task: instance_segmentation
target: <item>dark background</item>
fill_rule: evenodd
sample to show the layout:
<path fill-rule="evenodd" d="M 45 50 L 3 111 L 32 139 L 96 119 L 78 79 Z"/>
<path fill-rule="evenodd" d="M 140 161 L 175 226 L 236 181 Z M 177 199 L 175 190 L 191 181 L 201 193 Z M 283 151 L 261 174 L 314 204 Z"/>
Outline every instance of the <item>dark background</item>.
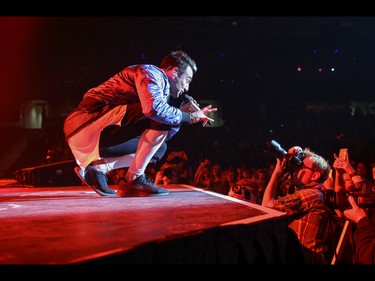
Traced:
<path fill-rule="evenodd" d="M 2 43 L 0 79 L 2 94 L 13 99 L 37 99 L 56 100 L 79 99 L 86 90 L 102 82 L 129 64 L 142 63 L 159 64 L 162 58 L 169 50 L 181 48 L 190 54 L 198 63 L 198 71 L 191 86 L 191 94 L 199 99 L 249 99 L 258 101 L 277 100 L 292 100 L 332 102 L 346 100 L 372 100 L 374 88 L 375 17 L 359 16 L 355 17 L 313 16 L 297 17 L 257 16 L 212 16 L 146 17 L 142 16 L 110 17 L 71 16 L 67 17 L 6 16 L 0 18 L 0 33 Z M 296 67 L 303 67 L 299 73 Z"/>

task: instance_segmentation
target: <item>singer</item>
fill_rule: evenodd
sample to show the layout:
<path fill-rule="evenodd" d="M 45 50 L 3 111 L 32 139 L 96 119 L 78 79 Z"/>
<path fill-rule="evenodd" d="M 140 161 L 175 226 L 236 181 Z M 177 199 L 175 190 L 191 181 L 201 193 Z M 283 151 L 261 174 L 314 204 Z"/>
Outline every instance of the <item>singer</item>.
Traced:
<path fill-rule="evenodd" d="M 103 83 L 88 90 L 76 108 L 69 114 L 64 123 L 64 132 L 66 140 L 78 165 L 75 169 L 77 174 L 85 184 L 102 196 L 122 197 L 126 196 L 165 195 L 169 194 L 168 190 L 158 186 L 148 179 L 145 173 L 146 166 L 161 159 L 167 148 L 166 142 L 172 138 L 179 130 L 182 124 L 193 124 L 201 122 L 203 126 L 214 120 L 207 115 L 218 110 L 209 105 L 201 109 L 191 97 L 177 108 L 168 104 L 170 97 L 178 98 L 189 90 L 189 85 L 198 69 L 195 61 L 185 52 L 178 50 L 169 52 L 162 60 L 160 67 L 149 64 L 141 64 L 128 66 Z M 109 188 L 107 181 L 107 173 L 111 170 L 128 167 L 125 182 L 119 185 L 117 192 Z"/>

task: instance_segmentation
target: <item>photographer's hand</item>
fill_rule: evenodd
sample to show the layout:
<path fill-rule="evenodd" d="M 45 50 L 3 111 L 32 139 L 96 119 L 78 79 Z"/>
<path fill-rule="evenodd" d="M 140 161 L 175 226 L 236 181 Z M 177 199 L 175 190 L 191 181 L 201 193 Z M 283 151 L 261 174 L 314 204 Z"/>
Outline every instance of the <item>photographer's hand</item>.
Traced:
<path fill-rule="evenodd" d="M 364 209 L 360 208 L 357 204 L 353 196 L 348 196 L 349 203 L 351 204 L 352 208 L 350 209 L 344 210 L 343 213 L 346 218 L 354 222 L 354 223 L 358 223 L 362 218 L 367 218 L 367 215 Z"/>
<path fill-rule="evenodd" d="M 287 163 L 286 157 L 281 160 L 278 158 L 276 158 L 276 164 L 271 176 L 271 177 L 264 191 L 262 202 L 262 206 L 271 207 L 272 209 L 273 203 L 274 199 L 275 200 L 277 192 L 279 178 L 283 171 L 286 166 L 286 161 Z"/>
<path fill-rule="evenodd" d="M 279 158 L 276 158 L 276 164 L 274 169 L 274 173 L 277 175 L 280 175 L 284 170 L 286 166 L 287 159 L 285 158 L 284 157 L 281 161 Z"/>
<path fill-rule="evenodd" d="M 302 147 L 298 146 L 294 146 L 288 149 L 288 154 L 291 155 L 297 156 L 301 154 L 302 152 L 303 154 L 303 150 Z"/>

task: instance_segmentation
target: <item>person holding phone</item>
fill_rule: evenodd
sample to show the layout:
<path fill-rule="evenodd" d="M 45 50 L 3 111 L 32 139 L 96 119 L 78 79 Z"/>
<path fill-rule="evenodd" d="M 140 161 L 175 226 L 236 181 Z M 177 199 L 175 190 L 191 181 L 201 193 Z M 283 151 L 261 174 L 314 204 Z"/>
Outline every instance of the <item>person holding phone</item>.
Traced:
<path fill-rule="evenodd" d="M 375 225 L 371 223 L 367 214 L 365 210 L 359 207 L 353 196 L 349 196 L 348 200 L 352 208 L 343 211 L 343 215 L 348 219 L 356 224 L 355 227 L 353 236 L 354 244 L 354 262 L 358 264 L 375 264 Z"/>
<path fill-rule="evenodd" d="M 351 164 L 350 162 L 349 155 L 347 149 L 340 149 L 339 155 L 334 153 L 335 162 L 334 160 L 333 166 L 335 170 L 335 192 L 342 192 L 361 191 L 363 184 L 363 180 Z"/>

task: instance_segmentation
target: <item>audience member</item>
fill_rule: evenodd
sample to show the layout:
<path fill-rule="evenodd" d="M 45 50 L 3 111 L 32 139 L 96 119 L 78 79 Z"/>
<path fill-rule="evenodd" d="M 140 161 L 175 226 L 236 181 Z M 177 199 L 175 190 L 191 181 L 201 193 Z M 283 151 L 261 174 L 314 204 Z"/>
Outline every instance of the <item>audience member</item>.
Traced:
<path fill-rule="evenodd" d="M 211 167 L 211 160 L 209 157 L 205 157 L 201 163 L 199 165 L 194 174 L 193 183 L 196 186 L 198 186 L 198 182 L 201 182 L 202 180 L 202 174 L 205 173 L 206 173 L 206 177 L 205 181 L 209 180 L 208 179 L 207 174 L 207 168 L 210 169 Z"/>
<path fill-rule="evenodd" d="M 362 188 L 362 193 L 369 194 L 373 193 L 372 192 L 372 177 L 371 177 L 369 172 L 368 171 L 367 165 L 363 162 L 362 161 L 358 161 L 356 167 L 356 171 L 363 181 Z"/>
<path fill-rule="evenodd" d="M 258 187 L 258 194 L 256 203 L 261 205 L 262 203 L 262 202 L 264 191 L 270 179 L 270 176 L 268 170 L 263 168 L 258 168 L 260 169 L 256 169 L 253 175 L 253 178 L 257 181 Z"/>
<path fill-rule="evenodd" d="M 211 172 L 212 174 L 210 167 L 206 166 L 207 167 L 202 167 L 199 169 L 199 173 L 196 173 L 195 175 L 194 186 L 207 190 L 210 190 L 210 186 L 212 177 Z"/>
<path fill-rule="evenodd" d="M 264 206 L 272 208 L 286 213 L 289 227 L 294 233 L 300 242 L 305 264 L 328 264 L 329 245 L 327 243 L 328 231 L 329 209 L 325 204 L 324 199 L 323 184 L 328 177 L 330 169 L 329 163 L 321 156 L 313 152 L 306 147 L 303 151 L 304 157 L 302 163 L 299 167 L 295 167 L 291 172 L 291 182 L 294 186 L 294 193 L 287 194 L 283 196 L 277 196 L 277 191 L 280 177 L 287 166 L 287 158 L 285 157 L 281 160 L 276 157 L 276 165 L 269 182 L 264 192 L 262 204 Z"/>
<path fill-rule="evenodd" d="M 236 169 L 233 167 L 227 167 L 227 168 L 223 170 L 221 177 L 222 185 L 220 186 L 220 190 L 216 188 L 216 192 L 221 194 L 228 195 L 231 188 L 235 186 L 237 182 L 237 169 Z"/>
<path fill-rule="evenodd" d="M 166 165 L 156 173 L 155 182 L 157 184 L 165 185 L 174 184 L 179 184 L 183 183 L 180 181 L 180 175 L 178 169 L 175 165 Z"/>
<path fill-rule="evenodd" d="M 175 165 L 176 169 L 178 170 L 179 178 L 179 183 L 187 184 L 191 184 L 191 171 L 189 168 L 188 156 L 184 150 L 180 150 L 182 151 L 171 151 L 168 155 L 166 162 Z"/>
<path fill-rule="evenodd" d="M 251 179 L 253 175 L 254 169 L 250 168 L 252 167 L 247 167 L 244 163 L 242 166 L 237 169 L 237 180 L 246 179 Z"/>
<path fill-rule="evenodd" d="M 224 184 L 222 181 L 222 169 L 221 165 L 217 164 L 213 164 L 211 167 L 211 171 L 210 175 L 211 177 L 209 186 L 209 190 L 219 193 L 221 193 L 223 189 Z"/>
<path fill-rule="evenodd" d="M 250 179 L 242 179 L 238 181 L 235 185 L 231 186 L 231 187 L 228 193 L 229 196 L 239 199 L 253 203 L 257 203 L 260 201 L 259 198 L 259 186 L 258 182 L 254 179 L 252 178 L 248 178 Z"/>
<path fill-rule="evenodd" d="M 353 239 L 354 239 L 354 262 L 358 264 L 375 264 L 375 225 L 371 224 L 366 212 L 363 208 L 360 208 L 353 197 L 354 196 L 349 196 L 348 198 L 351 208 L 343 211 L 343 215 L 348 219 L 356 224 L 355 227 Z"/>

